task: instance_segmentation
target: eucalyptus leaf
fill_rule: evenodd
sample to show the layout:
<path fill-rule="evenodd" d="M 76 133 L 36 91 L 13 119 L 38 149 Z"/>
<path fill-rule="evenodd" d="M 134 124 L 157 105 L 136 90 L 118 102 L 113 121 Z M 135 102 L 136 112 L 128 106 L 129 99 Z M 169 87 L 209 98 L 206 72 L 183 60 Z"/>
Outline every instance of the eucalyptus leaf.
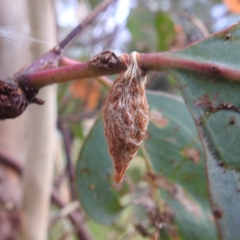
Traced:
<path fill-rule="evenodd" d="M 90 217 L 96 221 L 103 224 L 109 225 L 115 222 L 118 216 L 122 209 L 119 200 L 117 191 L 113 189 L 111 184 L 112 168 L 112 162 L 108 153 L 107 146 L 103 131 L 102 122 L 102 118 L 99 118 L 96 122 L 93 128 L 86 139 L 81 150 L 78 161 L 77 166 L 77 189 L 80 202 L 83 207 Z"/>
<path fill-rule="evenodd" d="M 174 212 L 174 223 L 179 239 L 194 239 L 199 240 L 212 239 L 216 239 L 216 231 L 210 208 L 208 196 L 202 149 L 194 123 L 184 103 L 181 98 L 169 96 L 169 94 L 148 92 L 147 96 L 150 107 L 150 122 L 145 140 L 143 146 L 146 152 L 144 157 L 148 157 L 156 175 L 164 176 L 176 190 L 174 195 L 161 188 L 161 200 L 165 202 Z M 77 169 L 77 188 L 81 204 L 90 217 L 96 221 L 103 224 L 110 224 L 116 222 L 122 209 L 119 202 L 124 193 L 117 191 L 112 182 L 112 163 L 108 153 L 106 142 L 103 133 L 102 119 L 99 118 L 84 143 L 78 160 Z M 161 231 L 161 239 L 172 239 L 167 228 Z M 132 195 L 131 189 L 126 189 L 125 193 Z M 134 174 L 134 171 L 128 171 L 127 174 Z M 187 151 L 193 151 L 193 155 Z M 140 184 L 139 180 L 134 184 Z M 204 235 L 200 234 L 204 231 Z"/>
<path fill-rule="evenodd" d="M 175 97 L 165 94 L 156 94 L 150 93 L 148 98 L 150 109 L 150 122 L 148 130 L 148 138 L 144 141 L 144 146 L 147 155 L 153 167 L 154 172 L 167 179 L 175 188 L 175 194 L 168 193 L 170 191 L 161 191 L 161 196 L 174 211 L 174 220 L 177 227 L 180 239 L 208 240 L 217 238 L 215 226 L 211 213 L 207 185 L 202 147 L 198 135 L 197 130 L 191 117 L 184 103 L 181 98 Z M 152 116 L 153 110 L 157 116 Z"/>
<path fill-rule="evenodd" d="M 219 77 L 217 73 L 208 75 L 188 70 L 176 69 L 172 69 L 171 71 L 178 81 L 182 94 L 189 109 L 194 119 L 202 140 L 205 152 L 208 180 L 210 191 L 213 211 L 219 230 L 221 238 L 226 240 L 230 239 L 235 240 L 239 239 L 240 234 L 240 230 L 239 226 L 240 218 L 239 214 L 240 210 L 240 172 L 239 174 L 240 132 L 239 128 L 240 120 L 239 110 L 240 108 L 240 100 L 239 96 L 240 88 L 240 83 L 232 80 Z M 239 69 L 240 65 L 240 23 L 226 30 L 214 35 L 205 40 L 180 51 L 172 53 L 172 56 L 183 59 L 191 59 L 200 63 L 205 63 L 220 64 L 228 69 Z"/>

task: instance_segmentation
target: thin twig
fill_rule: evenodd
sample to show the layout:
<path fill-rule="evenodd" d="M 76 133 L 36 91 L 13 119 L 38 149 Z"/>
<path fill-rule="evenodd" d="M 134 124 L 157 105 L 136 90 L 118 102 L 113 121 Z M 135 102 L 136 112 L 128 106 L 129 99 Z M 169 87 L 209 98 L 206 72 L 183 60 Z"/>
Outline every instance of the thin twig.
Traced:
<path fill-rule="evenodd" d="M 143 143 L 140 147 L 140 148 L 142 152 L 144 161 L 148 172 L 154 174 L 155 172 L 148 154 L 146 149 Z M 160 212 L 163 212 L 164 207 L 163 204 L 162 199 L 160 195 L 159 189 L 154 186 L 155 185 L 150 185 L 153 191 L 153 196 L 156 203 Z"/>
<path fill-rule="evenodd" d="M 108 88 L 110 88 L 111 87 L 113 83 L 110 78 L 109 78 L 105 76 L 100 76 L 96 77 L 96 80 L 101 84 L 107 87 Z M 81 63 L 80 61 L 77 61 L 73 59 L 68 58 L 63 56 L 60 61 L 60 64 L 64 66 L 68 66 L 75 65 Z"/>
<path fill-rule="evenodd" d="M 18 161 L 8 153 L 5 150 L 1 149 L 0 150 L 0 162 L 1 162 L 5 165 L 13 169 L 14 170 L 20 175 L 22 174 L 22 166 L 20 162 Z"/>
<path fill-rule="evenodd" d="M 90 235 L 90 234 L 85 226 L 84 220 L 82 216 L 80 211 L 73 211 L 75 212 L 71 212 L 68 216 L 74 226 L 75 226 L 79 239 L 84 240 L 91 240 L 92 238 Z M 60 197 L 56 191 L 53 191 L 52 194 L 52 199 L 53 201 L 58 207 L 63 208 L 66 204 L 62 201 Z"/>
<path fill-rule="evenodd" d="M 76 79 L 96 77 L 115 74 L 120 72 L 126 70 L 126 65 L 125 61 L 126 53 L 120 57 L 118 57 L 113 53 L 109 51 L 105 51 L 98 55 L 97 55 L 92 59 L 90 61 L 72 65 L 54 69 L 51 69 L 29 73 L 22 75 L 19 80 L 24 86 L 29 87 L 36 89 L 39 89 L 48 85 L 55 83 L 61 83 Z"/>
<path fill-rule="evenodd" d="M 57 189 L 58 189 L 60 185 L 61 185 L 64 180 L 65 182 L 66 176 L 66 171 L 64 171 L 60 172 L 54 179 L 53 182 L 53 186 Z"/>
<path fill-rule="evenodd" d="M 67 175 L 69 179 L 69 182 L 71 194 L 72 199 L 76 199 L 76 194 L 75 190 L 74 185 L 75 176 L 72 162 L 71 153 L 71 147 L 72 141 L 69 130 L 65 124 L 64 124 L 60 121 L 58 121 L 58 128 L 61 132 L 63 137 L 64 142 L 64 146 L 65 150 L 67 163 L 66 167 Z"/>
<path fill-rule="evenodd" d="M 90 235 L 90 234 L 85 226 L 84 220 L 82 214 L 79 209 L 75 211 L 70 213 L 68 216 L 75 228 L 78 236 L 80 240 L 90 240 L 92 239 Z M 24 170 L 23 164 L 22 166 L 17 159 L 13 158 L 3 150 L 0 150 L 0 160 L 5 164 L 13 169 L 21 176 Z M 58 193 L 53 188 L 53 190 L 51 194 L 51 198 L 54 204 L 55 204 L 59 207 L 62 208 L 66 205 L 61 199 Z"/>
<path fill-rule="evenodd" d="M 73 59 L 71 59 L 67 57 L 63 56 L 60 61 L 60 64 L 63 66 L 69 66 L 81 63 L 80 61 L 77 61 Z"/>
<path fill-rule="evenodd" d="M 113 82 L 111 79 L 105 76 L 98 76 L 100 77 L 96 77 L 96 80 L 101 84 L 108 88 L 110 88 L 112 86 Z"/>
<path fill-rule="evenodd" d="M 79 205 L 80 205 L 78 201 L 76 200 L 71 202 L 66 205 L 55 214 L 52 217 L 49 222 L 49 226 L 47 227 L 51 228 L 61 219 L 68 217 L 69 215 L 70 214 L 78 209 L 79 209 Z"/>
<path fill-rule="evenodd" d="M 205 61 L 201 61 L 194 59 L 190 59 L 177 57 L 174 53 L 170 52 L 168 53 L 152 53 L 140 54 L 138 59 L 140 67 L 147 71 L 162 71 L 172 69 L 181 69 L 193 71 L 203 74 L 214 77 L 220 77 L 235 81 L 240 81 L 240 70 L 236 68 L 229 67 L 225 65 L 218 63 L 214 63 Z M 92 65 L 91 60 L 87 62 L 76 64 L 69 66 L 26 74 L 25 76 L 22 76 L 22 81 L 25 86 L 35 88 L 39 88 L 55 83 L 61 83 L 76 79 L 96 77 L 115 74 L 120 72 L 126 70 L 126 66 L 125 62 L 121 56 L 116 59 L 114 66 L 110 67 L 103 67 L 100 65 Z M 104 51 L 102 54 L 104 55 Z"/>
<path fill-rule="evenodd" d="M 92 118 L 98 114 L 98 111 L 93 111 L 89 112 L 85 112 L 76 114 L 70 114 L 65 116 L 61 116 L 60 115 L 59 120 L 64 123 L 75 122 L 79 122 L 83 120 L 88 118 Z"/>
<path fill-rule="evenodd" d="M 68 34 L 59 44 L 40 57 L 40 58 L 31 63 L 29 66 L 15 74 L 14 79 L 14 81 L 19 82 L 25 90 L 28 89 L 24 84 L 25 84 L 22 80 L 21 75 L 25 75 L 32 72 L 36 72 L 40 70 L 49 69 L 51 69 L 57 67 L 61 58 L 62 57 L 64 48 L 72 42 L 81 32 L 94 18 L 98 16 L 99 13 L 103 11 L 112 3 L 117 0 L 106 0 L 103 2 L 96 8 L 84 19 L 82 23 L 81 23 Z"/>
<path fill-rule="evenodd" d="M 117 0 L 106 0 L 103 2 L 88 15 L 85 19 L 64 38 L 58 45 L 60 49 L 63 49 L 68 45 L 76 38 L 78 34 L 80 34 L 83 29 L 90 23 L 91 23 L 94 18 L 99 15 L 99 13 L 103 11 L 111 4 Z"/>

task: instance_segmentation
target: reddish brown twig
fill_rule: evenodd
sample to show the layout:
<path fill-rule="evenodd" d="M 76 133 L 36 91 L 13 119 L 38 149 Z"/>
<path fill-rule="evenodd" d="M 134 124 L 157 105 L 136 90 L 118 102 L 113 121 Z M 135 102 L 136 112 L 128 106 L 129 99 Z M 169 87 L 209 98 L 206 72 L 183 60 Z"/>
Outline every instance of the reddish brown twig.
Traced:
<path fill-rule="evenodd" d="M 76 194 L 74 184 L 75 177 L 71 154 L 71 145 L 72 141 L 69 130 L 65 124 L 58 120 L 58 128 L 61 132 L 63 137 L 64 145 L 66 156 L 67 163 L 66 167 L 67 175 L 69 179 L 69 183 L 71 192 L 71 195 L 72 199 L 76 199 Z"/>
<path fill-rule="evenodd" d="M 63 66 L 69 66 L 81 63 L 80 61 L 77 61 L 73 59 L 68 58 L 64 56 L 60 59 L 60 64 Z"/>
<path fill-rule="evenodd" d="M 190 59 L 179 57 L 175 57 L 177 56 L 170 52 L 168 53 L 151 53 L 141 54 L 139 60 L 141 67 L 145 70 L 153 70 L 158 71 L 170 69 L 170 68 L 175 69 L 191 70 L 199 73 L 204 74 L 212 76 L 226 78 L 230 80 L 240 81 L 240 69 L 231 68 L 221 64 L 211 63 L 213 62 L 200 61 L 196 59 Z"/>
<path fill-rule="evenodd" d="M 78 210 L 71 213 L 68 216 L 74 226 L 75 226 L 79 239 L 86 240 L 90 240 L 92 239 L 86 227 L 85 226 L 82 214 L 79 209 Z M 7 166 L 13 169 L 21 176 L 24 170 L 24 167 L 15 159 L 9 154 L 3 150 L 1 148 L 0 153 L 0 162 L 4 163 Z M 57 205 L 58 207 L 62 208 L 66 205 L 65 204 L 61 199 L 57 192 L 54 189 L 51 194 L 51 196 L 53 203 Z"/>
<path fill-rule="evenodd" d="M 25 85 L 31 87 L 36 88 L 40 88 L 48 85 L 54 83 L 58 83 L 67 82 L 71 80 L 85 78 L 96 77 L 106 75 L 110 75 L 122 72 L 122 71 L 126 70 L 125 60 L 121 57 L 116 57 L 116 56 L 112 58 L 115 59 L 113 66 L 111 62 L 105 62 L 105 66 L 95 64 L 91 61 L 72 65 L 56 69 L 31 73 L 23 77 L 23 81 Z M 194 59 L 186 59 L 179 57 L 179 58 L 170 52 L 168 53 L 148 53 L 139 55 L 139 64 L 144 70 L 149 71 L 162 71 L 170 69 L 182 69 L 195 71 L 208 76 L 222 77 L 227 79 L 236 81 L 240 81 L 240 70 L 238 69 L 228 67 L 223 65 L 210 62 L 205 62 Z M 105 51 L 101 54 L 98 55 L 100 60 L 105 54 Z M 123 55 L 126 57 L 126 54 Z"/>
<path fill-rule="evenodd" d="M 21 76 L 19 80 L 24 85 L 32 88 L 37 89 L 41 88 L 50 84 L 64 82 L 71 80 L 85 78 L 96 77 L 106 75 L 110 75 L 121 72 L 121 71 L 126 70 L 126 66 L 124 57 L 118 57 L 112 52 L 108 51 L 104 51 L 104 52 L 96 56 L 87 62 L 72 65 L 55 69 L 51 69 L 46 71 L 42 71 L 30 73 L 26 75 Z"/>
<path fill-rule="evenodd" d="M 84 20 L 65 37 L 58 45 L 60 49 L 63 49 L 73 41 L 81 32 L 84 28 L 86 26 L 90 23 L 93 22 L 91 21 L 97 17 L 95 16 L 98 16 L 100 12 L 104 11 L 109 5 L 116 1 L 117 0 L 105 0 L 87 16 Z"/>
<path fill-rule="evenodd" d="M 77 233 L 79 237 L 79 239 L 84 240 L 91 240 L 92 238 L 89 233 L 85 226 L 83 218 L 79 210 L 74 212 L 73 212 L 69 214 L 69 218 L 74 226 L 75 226 Z M 65 204 L 61 199 L 57 192 L 55 191 L 53 191 L 51 196 L 54 203 L 59 207 L 63 208 L 65 205 Z"/>
<path fill-rule="evenodd" d="M 14 76 L 8 78 L 0 79 L 0 119 L 5 120 L 3 119 L 13 118 L 17 117 L 22 114 L 30 103 L 44 104 L 44 102 L 36 97 L 39 87 L 30 87 L 25 83 L 24 79 L 28 74 L 57 67 L 62 56 L 64 48 L 73 41 L 86 26 L 101 12 L 106 9 L 109 5 L 116 0 L 106 0 L 101 4 L 86 17 L 81 24 L 80 24 L 71 32 L 55 47 L 25 68 L 16 73 Z"/>
<path fill-rule="evenodd" d="M 92 118 L 98 114 L 100 112 L 98 111 L 93 111 L 89 112 L 83 112 L 81 113 L 71 114 L 64 116 L 60 116 L 59 118 L 62 123 L 81 122 L 79 121 L 81 121 L 88 118 Z"/>
<path fill-rule="evenodd" d="M 13 118 L 21 114 L 25 109 L 29 103 L 33 102 L 38 103 L 43 103 L 35 97 L 39 88 L 55 83 L 60 83 L 83 78 L 97 77 L 105 75 L 111 75 L 126 70 L 126 64 L 128 60 L 128 55 L 124 54 L 118 57 L 113 53 L 109 51 L 105 51 L 87 62 L 54 69 L 41 70 L 42 68 L 32 71 L 24 70 L 14 76 L 14 80 L 20 85 L 20 89 L 10 85 L 15 82 L 11 80 L 6 88 L 3 83 L 3 87 L 1 90 L 1 83 L 5 81 L 0 81 L 0 98 L 2 94 L 4 99 L 11 98 L 14 100 L 9 105 L 7 100 L 0 105 L 0 119 Z M 210 60 L 208 61 L 181 55 L 181 51 L 179 49 L 178 51 L 162 53 L 153 53 L 139 54 L 138 60 L 138 64 L 143 70 L 148 71 L 154 70 L 157 71 L 167 71 L 177 69 L 190 70 L 207 76 L 224 78 L 235 81 L 240 81 L 240 70 L 222 63 Z M 210 37 L 221 37 L 228 40 L 226 32 L 227 33 L 239 28 L 239 24 L 232 26 L 229 28 L 217 33 Z M 49 62 L 54 65 L 54 62 Z"/>

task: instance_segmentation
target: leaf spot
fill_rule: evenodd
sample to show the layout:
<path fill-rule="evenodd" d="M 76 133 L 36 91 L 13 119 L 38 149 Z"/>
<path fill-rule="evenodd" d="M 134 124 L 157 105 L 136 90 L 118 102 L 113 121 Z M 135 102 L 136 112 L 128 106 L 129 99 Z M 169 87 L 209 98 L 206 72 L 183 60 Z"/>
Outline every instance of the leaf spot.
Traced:
<path fill-rule="evenodd" d="M 231 38 L 231 34 L 229 33 L 225 35 L 225 39 L 228 40 L 232 39 Z"/>
<path fill-rule="evenodd" d="M 231 125 L 234 125 L 235 123 L 235 118 L 231 118 L 229 121 L 230 126 Z"/>
<path fill-rule="evenodd" d="M 181 186 L 177 185 L 176 186 L 176 192 L 174 196 L 182 205 L 183 207 L 195 216 L 198 217 L 198 218 L 203 216 L 203 214 L 202 210 L 198 204 L 191 198 L 187 194 Z"/>
<path fill-rule="evenodd" d="M 218 164 L 220 167 L 224 167 L 224 162 L 220 160 L 219 162 L 218 160 Z"/>
<path fill-rule="evenodd" d="M 189 158 L 192 162 L 196 164 L 200 162 L 201 158 L 200 160 L 200 154 L 199 150 L 196 149 L 191 147 L 188 147 L 183 150 L 183 154 L 184 156 Z"/>
<path fill-rule="evenodd" d="M 220 219 L 221 218 L 223 214 L 221 210 L 219 209 L 215 209 L 213 212 L 214 217 Z"/>
<path fill-rule="evenodd" d="M 220 72 L 219 68 L 215 66 L 212 66 L 210 69 L 211 73 L 214 73 L 215 74 Z"/>
<path fill-rule="evenodd" d="M 159 128 L 163 128 L 167 126 L 168 124 L 168 119 L 164 118 L 164 117 L 161 112 L 155 110 L 151 110 L 150 113 L 149 117 L 150 121 L 151 121 Z"/>

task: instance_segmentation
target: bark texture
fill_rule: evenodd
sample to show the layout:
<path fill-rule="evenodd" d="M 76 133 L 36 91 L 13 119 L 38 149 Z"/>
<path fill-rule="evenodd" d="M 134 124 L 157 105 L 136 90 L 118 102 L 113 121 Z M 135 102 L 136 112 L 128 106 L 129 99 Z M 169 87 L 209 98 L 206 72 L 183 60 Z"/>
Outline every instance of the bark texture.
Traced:
<path fill-rule="evenodd" d="M 20 210 L 21 194 L 21 179 L 17 172 L 2 163 L 2 156 L 0 153 L 0 231 L 0 239 L 5 240 L 16 239 L 16 237 L 20 228 L 21 220 Z M 18 161 L 18 164 L 23 164 L 26 156 L 26 124 L 27 112 L 14 120 L 0 121 L 0 152 L 10 156 Z M 15 38 L 9 39 L 7 34 L 6 37 L 0 37 L 0 76 L 9 76 L 13 74 L 30 61 L 28 53 L 29 52 L 28 45 L 18 38 L 19 42 L 17 44 Z M 26 7 L 25 0 L 16 0 L 12 1 L 6 0 L 0 0 L 0 26 L 4 28 L 5 31 L 18 34 L 24 31 L 24 26 L 27 27 Z"/>
<path fill-rule="evenodd" d="M 28 110 L 31 117 L 29 120 L 29 135 L 30 143 L 24 175 L 23 188 L 23 200 L 22 204 L 23 216 L 23 227 L 21 233 L 21 240 L 47 240 L 48 221 L 51 187 L 52 189 L 53 164 L 55 149 L 56 109 L 56 87 L 52 86 L 40 91 L 39 96 L 41 99 L 45 100 L 45 104 L 40 107 L 36 105 L 29 106 Z M 32 57 L 34 61 L 56 44 L 56 36 L 55 19 L 53 2 L 49 0 L 27 0 L 28 5 L 31 33 L 32 37 L 45 41 L 50 44 L 32 43 L 31 49 Z"/>

